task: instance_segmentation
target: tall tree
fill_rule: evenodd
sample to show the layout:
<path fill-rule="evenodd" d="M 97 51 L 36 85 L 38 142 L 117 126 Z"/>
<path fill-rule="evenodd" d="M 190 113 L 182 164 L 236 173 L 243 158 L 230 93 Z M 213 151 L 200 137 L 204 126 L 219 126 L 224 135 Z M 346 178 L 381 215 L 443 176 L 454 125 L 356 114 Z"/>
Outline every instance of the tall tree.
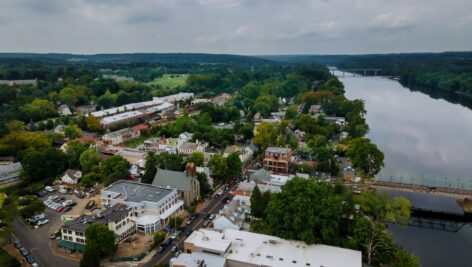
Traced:
<path fill-rule="evenodd" d="M 309 244 L 318 243 L 337 244 L 339 242 L 341 211 L 342 211 L 340 201 L 337 200 L 332 187 L 325 183 L 319 183 L 313 180 L 308 180 L 300 178 L 294 178 L 285 184 L 282 188 L 282 192 L 274 195 L 269 203 L 267 210 L 267 225 L 270 233 L 283 238 L 290 239 L 301 240 Z"/>
<path fill-rule="evenodd" d="M 157 172 L 158 161 L 158 157 L 155 153 L 151 152 L 149 152 L 146 157 L 145 170 L 142 180 L 143 183 L 152 183 L 153 180 Z"/>
<path fill-rule="evenodd" d="M 364 177 L 369 179 L 374 177 L 381 169 L 384 165 L 384 156 L 383 152 L 379 150 L 377 146 L 371 142 L 368 138 L 356 138 L 350 141 L 348 148 L 347 154 L 352 163 L 353 167 L 357 170 L 361 172 Z"/>
<path fill-rule="evenodd" d="M 85 245 L 85 251 L 84 256 L 81 262 L 81 266 L 87 266 L 98 267 L 100 259 L 110 255 L 117 249 L 117 245 L 115 243 L 115 235 L 113 231 L 109 230 L 107 226 L 103 224 L 91 224 L 87 229 L 85 233 L 86 240 Z"/>
<path fill-rule="evenodd" d="M 242 174 L 242 163 L 239 157 L 239 153 L 235 152 L 232 152 L 226 159 L 226 175 L 224 175 L 230 179 L 240 178 Z"/>
<path fill-rule="evenodd" d="M 108 185 L 118 180 L 127 178 L 129 172 L 130 164 L 128 161 L 121 156 L 115 155 L 101 162 L 100 167 L 101 173 L 104 178 L 104 182 Z"/>
<path fill-rule="evenodd" d="M 204 173 L 199 173 L 201 172 L 197 173 L 197 178 L 199 182 L 200 186 L 200 193 L 201 199 L 204 199 L 211 194 L 211 188 L 208 182 L 208 178 L 206 174 Z"/>
<path fill-rule="evenodd" d="M 391 236 L 386 232 L 383 224 L 374 222 L 367 217 L 363 217 L 358 219 L 356 225 L 354 229 L 353 237 L 351 241 L 355 244 L 356 248 L 361 249 L 366 257 L 367 263 L 369 265 L 381 263 L 385 263 L 385 258 L 391 258 L 385 255 L 392 254 L 394 248 L 393 245 L 393 240 Z"/>
<path fill-rule="evenodd" d="M 82 171 L 86 173 L 91 171 L 94 166 L 98 166 L 98 165 L 100 161 L 100 156 L 95 149 L 91 148 L 93 149 L 88 149 L 81 153 L 79 159 L 82 170 Z"/>
<path fill-rule="evenodd" d="M 195 151 L 189 156 L 188 161 L 191 162 L 195 163 L 195 165 L 199 166 L 203 166 L 204 162 L 204 154 L 201 152 Z"/>
<path fill-rule="evenodd" d="M 221 180 L 226 181 L 228 177 L 224 177 L 227 172 L 227 167 L 225 158 L 220 154 L 218 154 L 211 158 L 210 163 L 212 174 L 213 177 L 218 179 Z"/>
<path fill-rule="evenodd" d="M 271 123 L 263 122 L 259 124 L 260 125 L 256 128 L 256 132 L 253 139 L 254 144 L 258 145 L 263 150 L 272 145 L 274 145 L 277 139 L 277 130 L 275 126 Z"/>

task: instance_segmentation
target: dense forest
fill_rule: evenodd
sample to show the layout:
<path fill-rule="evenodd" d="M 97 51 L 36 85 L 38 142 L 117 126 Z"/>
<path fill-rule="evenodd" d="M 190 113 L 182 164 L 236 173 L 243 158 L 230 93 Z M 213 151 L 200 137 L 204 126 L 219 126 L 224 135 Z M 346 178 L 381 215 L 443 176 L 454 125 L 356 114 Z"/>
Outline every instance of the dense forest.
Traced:
<path fill-rule="evenodd" d="M 408 86 L 422 87 L 422 91 L 429 94 L 438 94 L 434 90 L 440 90 L 462 94 L 462 97 L 472 97 L 472 52 L 446 52 L 444 53 L 422 53 L 371 55 L 348 55 L 326 56 L 309 55 L 285 56 L 266 56 L 261 58 L 287 63 L 317 63 L 327 65 L 336 66 L 340 68 L 378 68 L 382 69 L 382 75 L 388 75 L 399 76 L 402 83 Z"/>

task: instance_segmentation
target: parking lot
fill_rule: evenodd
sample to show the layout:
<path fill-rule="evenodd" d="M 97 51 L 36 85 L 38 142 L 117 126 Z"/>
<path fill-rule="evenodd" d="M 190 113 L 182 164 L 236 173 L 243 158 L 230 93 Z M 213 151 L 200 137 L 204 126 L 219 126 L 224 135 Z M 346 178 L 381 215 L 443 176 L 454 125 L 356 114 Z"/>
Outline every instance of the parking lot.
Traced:
<path fill-rule="evenodd" d="M 18 239 L 21 243 L 37 263 L 41 266 L 79 266 L 79 262 L 77 260 L 73 260 L 54 254 L 51 248 L 51 235 L 57 232 L 63 224 L 62 216 L 69 216 L 74 217 L 92 211 L 85 208 L 85 207 L 90 200 L 94 200 L 97 205 L 100 205 L 99 196 L 94 196 L 90 198 L 85 198 L 81 199 L 74 194 L 66 194 L 56 191 L 50 192 L 39 198 L 42 202 L 52 198 L 57 199 L 63 198 L 63 202 L 70 200 L 68 203 L 72 202 L 76 203 L 69 210 L 60 212 L 56 211 L 58 207 L 54 209 L 52 207 L 46 207 L 44 211 L 44 216 L 48 221 L 47 223 L 37 226 L 24 220 L 17 216 L 12 223 L 15 230 L 13 236 L 13 240 Z"/>

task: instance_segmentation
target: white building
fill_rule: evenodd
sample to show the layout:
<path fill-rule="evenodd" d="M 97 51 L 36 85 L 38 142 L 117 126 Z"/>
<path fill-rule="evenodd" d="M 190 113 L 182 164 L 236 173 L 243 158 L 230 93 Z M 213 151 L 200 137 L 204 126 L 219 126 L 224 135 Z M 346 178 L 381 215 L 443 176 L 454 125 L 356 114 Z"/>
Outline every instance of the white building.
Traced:
<path fill-rule="evenodd" d="M 189 253 L 197 252 L 223 256 L 226 258 L 228 267 L 255 267 L 260 266 L 283 267 L 289 266 L 300 267 L 305 267 L 309 266 L 316 267 L 322 266 L 331 267 L 362 267 L 362 253 L 359 251 L 318 244 L 310 245 L 300 241 L 285 240 L 277 237 L 231 229 L 227 229 L 221 232 L 204 229 L 200 229 L 192 233 L 184 242 L 184 252 Z"/>
<path fill-rule="evenodd" d="M 0 184 L 5 184 L 14 182 L 19 180 L 22 170 L 22 164 L 19 162 L 11 163 L 13 162 L 0 162 Z"/>
<path fill-rule="evenodd" d="M 58 114 L 64 116 L 68 116 L 72 115 L 72 113 L 69 107 L 68 106 L 63 104 L 64 105 L 59 106 L 58 109 Z"/>
<path fill-rule="evenodd" d="M 68 169 L 64 174 L 61 179 L 63 183 L 70 184 L 74 185 L 77 184 L 79 180 L 82 176 L 82 172 L 78 170 L 76 170 Z"/>
<path fill-rule="evenodd" d="M 177 257 L 170 260 L 170 266 L 173 267 L 226 267 L 226 260 L 224 257 L 208 254 L 195 252 L 191 254 L 183 253 Z"/>
<path fill-rule="evenodd" d="M 180 199 L 176 189 L 167 188 L 146 184 L 128 181 L 124 180 L 120 180 L 101 190 L 101 196 L 102 204 L 107 207 L 113 206 L 119 203 L 127 205 L 131 210 L 132 220 L 136 222 L 137 231 L 145 233 L 151 233 L 160 228 L 167 222 L 170 217 L 180 212 L 183 208 L 183 201 Z"/>
<path fill-rule="evenodd" d="M 126 123 L 129 122 L 134 122 L 146 115 L 143 112 L 139 111 L 128 111 L 130 112 L 126 112 L 103 118 L 100 123 L 102 127 L 107 128 L 113 125 Z"/>
<path fill-rule="evenodd" d="M 109 116 L 120 113 L 130 111 L 134 111 L 160 105 L 163 104 L 163 101 L 159 99 L 154 98 L 153 100 L 149 101 L 135 103 L 127 104 L 122 106 L 111 108 L 104 110 L 93 112 L 92 111 L 91 115 L 98 118 Z"/>
<path fill-rule="evenodd" d="M 187 100 L 193 98 L 194 98 L 194 93 L 192 93 L 180 92 L 180 93 L 162 97 L 154 97 L 153 100 L 160 100 L 164 102 L 166 102 L 173 103 L 177 101 Z"/>
<path fill-rule="evenodd" d="M 103 141 L 110 144 L 115 145 L 121 144 L 126 141 L 132 139 L 140 137 L 140 130 L 133 128 L 126 128 L 105 134 L 102 138 Z"/>
<path fill-rule="evenodd" d="M 121 204 L 117 204 L 101 212 L 97 216 L 83 215 L 78 217 L 72 221 L 63 225 L 61 228 L 61 238 L 58 242 L 58 246 L 73 250 L 83 251 L 86 239 L 85 234 L 88 227 L 93 224 L 103 224 L 107 226 L 109 230 L 113 231 L 116 237 L 115 242 L 119 242 L 121 241 L 136 231 L 135 223 L 131 219 L 131 210 L 125 205 Z"/>

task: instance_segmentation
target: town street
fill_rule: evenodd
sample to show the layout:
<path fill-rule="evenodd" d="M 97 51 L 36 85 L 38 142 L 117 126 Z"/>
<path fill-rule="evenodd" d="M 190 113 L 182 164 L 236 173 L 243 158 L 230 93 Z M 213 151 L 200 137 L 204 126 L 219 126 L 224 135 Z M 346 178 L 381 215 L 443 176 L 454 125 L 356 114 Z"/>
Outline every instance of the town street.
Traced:
<path fill-rule="evenodd" d="M 184 231 L 188 229 L 192 231 L 199 229 L 203 227 L 203 223 L 206 219 L 207 214 L 217 213 L 224 205 L 223 200 L 227 195 L 227 194 L 233 190 L 237 187 L 237 183 L 229 187 L 229 190 L 226 190 L 224 194 L 215 199 L 213 198 L 203 210 L 199 212 L 198 217 L 190 225 L 186 225 Z M 173 256 L 171 249 L 174 245 L 178 244 L 181 249 L 183 245 L 183 241 L 188 237 L 182 234 L 179 239 L 168 246 L 160 253 L 156 254 L 151 260 L 144 264 L 139 266 L 146 267 L 153 267 L 161 263 L 168 263 Z"/>

